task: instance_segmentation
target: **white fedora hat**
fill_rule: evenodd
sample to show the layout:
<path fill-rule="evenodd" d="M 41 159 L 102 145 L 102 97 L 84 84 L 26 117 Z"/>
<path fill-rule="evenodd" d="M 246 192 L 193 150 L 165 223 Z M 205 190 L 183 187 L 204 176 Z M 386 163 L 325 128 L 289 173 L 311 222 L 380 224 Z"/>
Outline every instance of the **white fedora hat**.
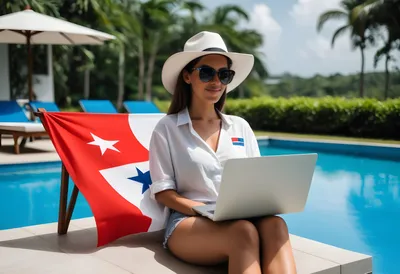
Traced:
<path fill-rule="evenodd" d="M 229 57 L 232 61 L 232 65 L 231 69 L 235 71 L 235 75 L 232 81 L 227 85 L 227 93 L 231 91 L 244 81 L 251 71 L 254 64 L 254 56 L 250 54 L 245 54 L 232 52 L 228 52 L 227 48 L 221 36 L 218 33 L 203 31 L 191 37 L 185 44 L 183 51 L 174 54 L 168 58 L 164 64 L 162 71 L 162 82 L 167 91 L 172 94 L 174 93 L 177 82 L 177 80 L 182 69 L 192 60 L 205 55 L 214 54 L 220 54 Z"/>

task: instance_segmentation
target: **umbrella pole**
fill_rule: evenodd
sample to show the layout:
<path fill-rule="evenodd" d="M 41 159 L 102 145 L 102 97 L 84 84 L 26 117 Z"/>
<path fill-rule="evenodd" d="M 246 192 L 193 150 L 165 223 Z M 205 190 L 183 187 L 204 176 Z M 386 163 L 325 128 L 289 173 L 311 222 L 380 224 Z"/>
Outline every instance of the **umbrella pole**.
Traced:
<path fill-rule="evenodd" d="M 26 35 L 27 39 L 27 43 L 28 67 L 28 87 L 29 101 L 32 101 L 33 99 L 32 79 L 32 66 L 33 60 L 32 60 L 31 41 L 31 31 L 27 31 Z"/>

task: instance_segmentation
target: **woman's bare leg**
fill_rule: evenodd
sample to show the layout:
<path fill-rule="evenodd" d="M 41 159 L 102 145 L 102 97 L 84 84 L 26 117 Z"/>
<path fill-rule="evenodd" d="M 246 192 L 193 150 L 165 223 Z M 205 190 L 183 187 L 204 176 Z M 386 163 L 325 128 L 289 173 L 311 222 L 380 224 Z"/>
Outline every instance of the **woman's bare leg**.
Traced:
<path fill-rule="evenodd" d="M 259 251 L 259 245 L 260 245 L 258 232 L 255 226 L 251 222 L 243 220 L 217 223 L 202 217 L 190 217 L 179 224 L 169 239 L 168 246 L 171 252 L 179 258 L 187 262 L 202 265 L 212 265 L 229 261 L 229 273 L 252 274 L 261 274 Z"/>
<path fill-rule="evenodd" d="M 262 268 L 263 274 L 277 273 L 282 274 L 296 273 L 296 268 L 287 226 L 284 220 L 276 215 L 271 217 L 266 217 L 261 219 L 255 223 L 260 236 L 262 260 Z"/>

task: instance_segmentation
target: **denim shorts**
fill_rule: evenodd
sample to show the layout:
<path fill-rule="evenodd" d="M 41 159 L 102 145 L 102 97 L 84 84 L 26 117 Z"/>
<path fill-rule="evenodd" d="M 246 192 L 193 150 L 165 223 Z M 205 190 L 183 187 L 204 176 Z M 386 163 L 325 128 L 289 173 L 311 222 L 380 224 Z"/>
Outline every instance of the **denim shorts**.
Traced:
<path fill-rule="evenodd" d="M 166 249 L 168 249 L 167 244 L 169 238 L 175 229 L 179 224 L 182 221 L 192 216 L 189 216 L 171 209 L 171 211 L 165 230 L 163 246 Z M 263 217 L 254 217 L 245 219 L 251 222 L 255 222 L 261 218 Z M 206 202 L 205 204 L 210 204 Z"/>
<path fill-rule="evenodd" d="M 172 209 L 165 229 L 165 230 L 163 246 L 166 250 L 167 248 L 167 243 L 169 238 L 173 232 L 180 222 L 191 216 L 189 216 L 184 214 L 173 210 Z"/>

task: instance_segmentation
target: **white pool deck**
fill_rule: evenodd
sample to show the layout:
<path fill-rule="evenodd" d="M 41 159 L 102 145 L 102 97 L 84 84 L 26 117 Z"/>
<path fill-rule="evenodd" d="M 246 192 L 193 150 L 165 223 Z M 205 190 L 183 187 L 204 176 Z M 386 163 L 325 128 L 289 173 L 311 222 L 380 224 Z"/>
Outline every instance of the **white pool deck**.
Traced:
<path fill-rule="evenodd" d="M 161 244 L 162 232 L 150 233 L 127 236 L 101 248 L 97 248 L 97 234 L 93 217 L 83 219 L 71 220 L 69 231 L 66 235 L 57 235 L 57 223 L 53 223 L 7 230 L 0 230 L 0 273 L 41 273 L 107 273 L 162 274 L 177 273 L 181 274 L 212 273 L 227 273 L 226 267 L 199 267 L 187 264 L 177 259 L 163 249 Z M 370 256 L 350 251 L 297 236 L 291 234 L 291 241 L 299 274 L 317 273 L 322 274 L 361 274 L 372 273 L 372 257 Z M 12 139 L 3 139 L 0 151 L 0 164 L 52 161 L 58 161 L 59 157 L 48 139 L 27 142 L 26 147 L 21 150 L 21 154 L 15 155 L 12 151 Z"/>

